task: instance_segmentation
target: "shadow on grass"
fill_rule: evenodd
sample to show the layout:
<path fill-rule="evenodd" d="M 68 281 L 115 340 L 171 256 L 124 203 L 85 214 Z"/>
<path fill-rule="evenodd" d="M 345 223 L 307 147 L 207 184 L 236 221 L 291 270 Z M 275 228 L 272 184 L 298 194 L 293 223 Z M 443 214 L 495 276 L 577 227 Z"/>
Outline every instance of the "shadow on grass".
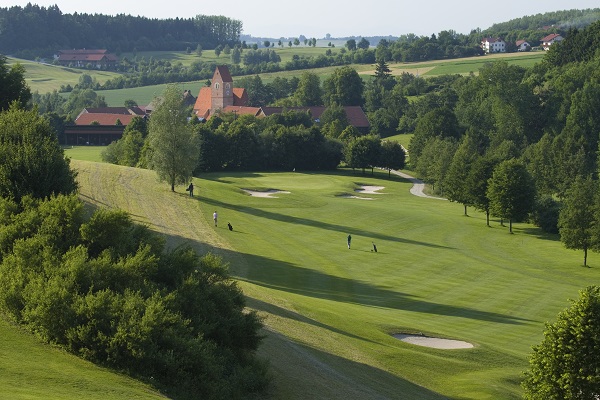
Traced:
<path fill-rule="evenodd" d="M 329 230 L 336 232 L 342 232 L 358 236 L 368 237 L 372 239 L 383 240 L 435 248 L 442 249 L 453 249 L 449 247 L 437 245 L 432 243 L 417 241 L 400 237 L 383 234 L 378 232 L 356 229 L 349 226 L 337 224 L 333 224 L 321 221 L 305 218 L 296 217 L 256 208 L 244 206 L 237 206 L 207 197 L 196 196 L 199 200 L 213 208 L 220 209 L 227 209 L 249 214 L 257 217 L 264 218 L 285 223 L 296 224 L 308 226 Z"/>
<path fill-rule="evenodd" d="M 523 324 L 531 320 L 498 313 L 483 311 L 468 307 L 462 307 L 431 302 L 413 295 L 385 289 L 359 281 L 326 274 L 310 269 L 284 262 L 250 254 L 240 254 L 249 263 L 248 276 L 237 276 L 239 280 L 268 288 L 310 297 L 372 307 L 389 308 L 426 314 L 438 315 L 472 319 L 505 324 Z"/>
<path fill-rule="evenodd" d="M 290 310 L 253 298 L 246 298 L 247 302 L 246 305 L 251 308 L 284 318 L 308 324 L 342 335 L 355 339 L 372 343 L 377 343 L 364 338 L 339 329 L 310 318 Z"/>
<path fill-rule="evenodd" d="M 389 399 L 422 399 L 439 400 L 448 398 L 440 394 L 396 376 L 384 370 L 362 363 L 346 359 L 290 340 L 281 334 L 271 331 L 267 331 L 267 335 L 259 351 L 260 355 L 270 359 L 270 366 L 273 373 L 273 380 L 268 399 L 283 398 L 292 400 L 307 399 L 329 399 L 333 400 L 364 399 L 382 400 Z M 286 357 L 273 357 L 284 353 Z"/>

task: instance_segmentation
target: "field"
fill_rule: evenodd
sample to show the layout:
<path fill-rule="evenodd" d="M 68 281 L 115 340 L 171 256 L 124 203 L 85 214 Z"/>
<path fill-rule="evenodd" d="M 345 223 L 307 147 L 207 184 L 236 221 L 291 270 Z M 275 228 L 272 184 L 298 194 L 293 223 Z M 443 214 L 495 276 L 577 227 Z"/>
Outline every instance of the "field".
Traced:
<path fill-rule="evenodd" d="M 393 75 L 399 75 L 404 72 L 426 77 L 447 74 L 459 74 L 466 75 L 477 72 L 487 62 L 503 59 L 512 64 L 529 67 L 542 59 L 544 52 L 531 52 L 527 53 L 496 54 L 479 57 L 450 60 L 443 60 L 413 63 L 389 63 Z M 118 73 L 60 67 L 24 60 L 9 58 L 9 63 L 20 62 L 26 69 L 26 80 L 32 91 L 38 91 L 44 93 L 57 89 L 62 85 L 77 83 L 81 74 L 87 73 L 102 83 Z M 97 93 L 105 97 L 109 106 L 122 106 L 125 100 L 132 99 L 141 105 L 149 104 L 152 99 L 163 91 L 166 85 L 153 85 L 144 87 L 101 91 Z M 184 52 L 139 52 L 135 54 L 127 53 L 120 55 L 129 58 L 138 57 L 163 59 L 188 65 L 197 60 L 218 62 L 225 63 L 229 62 L 229 56 L 222 54 L 218 58 L 212 50 L 202 52 L 202 57 Z M 284 62 L 289 61 L 295 54 L 306 56 L 324 54 L 327 48 L 321 47 L 312 48 L 303 46 L 291 48 L 287 47 L 275 49 Z M 264 83 L 269 83 L 276 77 L 289 78 L 300 75 L 305 71 L 281 71 L 283 72 L 259 74 Z M 205 85 L 204 81 L 186 82 L 179 83 L 183 89 L 190 89 L 196 96 L 201 87 Z M 352 65 L 365 79 L 374 74 L 374 65 Z M 318 74 L 322 80 L 330 76 L 337 67 L 325 67 L 308 71 Z M 331 49 L 334 53 L 340 51 L 340 47 Z"/>
<path fill-rule="evenodd" d="M 165 235 L 172 246 L 186 241 L 202 252 L 211 251 L 223 256 L 247 296 L 248 306 L 259 311 L 264 319 L 266 337 L 259 353 L 271 360 L 273 379 L 269 399 L 321 399 L 517 399 L 522 393 L 519 385 L 531 346 L 541 341 L 545 321 L 552 321 L 586 285 L 599 283 L 599 256 L 591 253 L 589 262 L 592 268 L 581 268 L 583 253 L 564 249 L 556 236 L 546 235 L 532 225 L 516 224 L 512 235 L 496 221 L 486 228 L 485 216 L 469 209 L 469 217 L 463 216 L 463 206 L 442 200 L 418 198 L 409 194 L 409 182 L 376 170 L 374 175 L 344 170 L 327 173 L 249 173 L 209 174 L 194 178 L 198 195 L 191 200 L 180 187 L 175 195 L 149 171 L 83 161 L 72 161 L 79 172 L 82 198 L 92 205 L 123 208 L 152 229 Z M 469 341 L 474 349 L 442 350 L 406 344 L 390 335 L 405 332 Z M 241 189 L 290 191 L 275 198 L 251 197 Z M 382 186 L 381 194 L 361 194 L 354 191 L 361 186 Z M 212 212 L 219 211 L 219 227 L 212 227 Z M 346 248 L 346 235 L 352 234 L 352 250 Z M 338 197 L 346 193 L 373 200 Z M 225 228 L 227 221 L 235 227 L 232 233 Z M 374 241 L 380 252 L 370 251 Z"/>

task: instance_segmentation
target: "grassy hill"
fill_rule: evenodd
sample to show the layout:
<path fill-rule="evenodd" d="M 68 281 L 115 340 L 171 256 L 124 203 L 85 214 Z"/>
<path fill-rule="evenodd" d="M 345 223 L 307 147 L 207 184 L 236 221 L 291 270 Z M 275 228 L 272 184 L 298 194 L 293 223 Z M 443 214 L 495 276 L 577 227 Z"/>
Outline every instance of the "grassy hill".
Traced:
<path fill-rule="evenodd" d="M 553 320 L 583 286 L 599 281 L 599 257 L 593 253 L 589 261 L 593 268 L 581 268 L 581 253 L 564 249 L 556 236 L 550 236 L 527 224 L 516 224 L 513 236 L 496 221 L 486 228 L 484 215 L 470 210 L 470 217 L 462 216 L 462 206 L 446 201 L 418 198 L 409 194 L 410 183 L 376 171 L 375 175 L 339 171 L 330 173 L 252 173 L 208 174 L 194 179 L 198 195 L 194 198 L 186 197 L 183 187 L 171 194 L 168 185 L 157 183 L 154 172 L 84 161 L 72 161 L 78 171 L 82 197 L 91 205 L 123 208 L 137 220 L 166 235 L 171 246 L 186 241 L 201 251 L 214 251 L 230 262 L 230 269 L 248 297 L 248 306 L 259 311 L 264 319 L 266 339 L 259 352 L 270 359 L 274 378 L 269 397 L 273 399 L 325 398 L 330 399 L 440 399 L 445 397 L 467 399 L 517 399 L 521 393 L 519 384 L 531 346 L 541 341 L 545 321 Z M 465 350 L 439 350 L 407 344 L 392 337 L 391 333 L 414 332 L 471 342 L 476 347 Z M 241 189 L 281 189 L 291 192 L 274 198 L 251 197 Z M 353 190 L 362 185 L 382 186 L 381 194 L 358 194 Z M 219 211 L 220 225 L 212 227 L 212 211 Z M 346 248 L 346 235 L 353 234 L 352 250 Z M 372 200 L 337 197 L 341 194 L 351 194 Z M 379 253 L 370 252 L 372 241 L 378 245 Z M 226 222 L 232 222 L 235 231 L 227 231 Z"/>

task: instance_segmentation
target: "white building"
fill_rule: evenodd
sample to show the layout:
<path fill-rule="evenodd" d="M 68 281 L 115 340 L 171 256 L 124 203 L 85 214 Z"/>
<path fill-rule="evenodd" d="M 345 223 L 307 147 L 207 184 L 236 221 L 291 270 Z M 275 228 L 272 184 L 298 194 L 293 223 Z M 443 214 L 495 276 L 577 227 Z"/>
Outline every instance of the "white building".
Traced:
<path fill-rule="evenodd" d="M 499 38 L 491 38 L 487 37 L 489 38 L 484 38 L 481 42 L 481 46 L 485 53 L 501 53 L 506 52 L 506 42 Z"/>

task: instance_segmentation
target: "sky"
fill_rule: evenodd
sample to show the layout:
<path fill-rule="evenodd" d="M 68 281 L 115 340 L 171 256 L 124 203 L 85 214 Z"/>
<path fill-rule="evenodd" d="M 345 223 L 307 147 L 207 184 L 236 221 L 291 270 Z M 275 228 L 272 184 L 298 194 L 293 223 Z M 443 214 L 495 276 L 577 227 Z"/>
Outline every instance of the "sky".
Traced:
<path fill-rule="evenodd" d="M 46 7 L 56 4 L 64 14 L 81 13 L 114 15 L 123 14 L 153 18 L 189 18 L 199 15 L 221 15 L 243 22 L 243 33 L 255 37 L 284 38 L 303 36 L 320 39 L 329 34 L 333 37 L 362 36 L 398 36 L 411 33 L 421 36 L 435 34 L 447 29 L 467 34 L 473 29 L 485 29 L 496 23 L 503 22 L 528 15 L 570 9 L 600 8 L 599 0 L 547 0 L 543 1 L 503 0 L 499 2 L 487 2 L 479 0 L 450 1 L 446 0 L 411 1 L 399 0 L 378 0 L 373 2 L 361 0 L 308 0 L 291 2 L 239 0 L 220 1 L 158 0 L 135 1 L 113 0 L 93 1 L 69 0 L 0 0 L 0 7 L 25 6 L 28 2 Z"/>

